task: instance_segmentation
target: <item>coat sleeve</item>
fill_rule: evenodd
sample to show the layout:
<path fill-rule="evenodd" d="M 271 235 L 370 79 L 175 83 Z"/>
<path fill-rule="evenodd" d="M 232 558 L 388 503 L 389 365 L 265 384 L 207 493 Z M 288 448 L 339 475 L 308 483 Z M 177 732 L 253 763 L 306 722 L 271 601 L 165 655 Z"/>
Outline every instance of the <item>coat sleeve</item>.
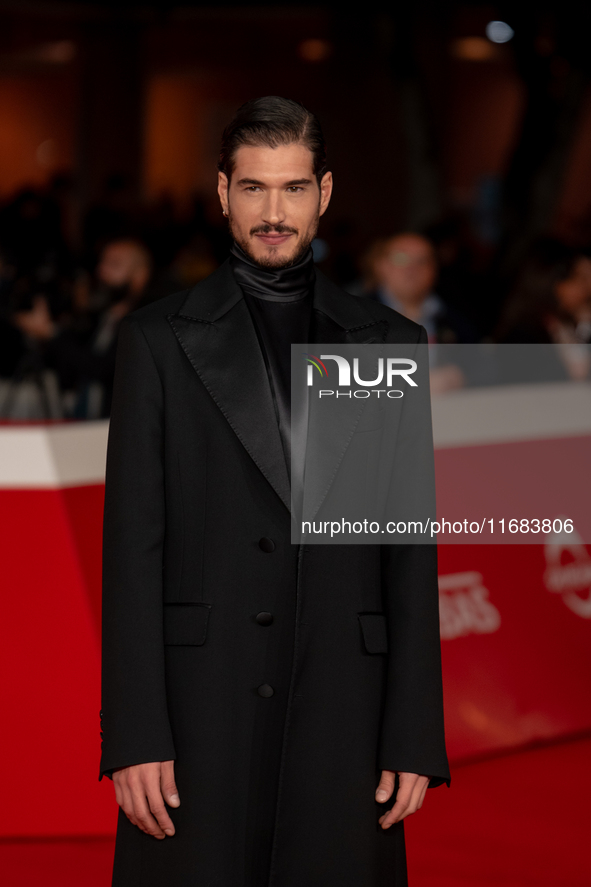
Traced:
<path fill-rule="evenodd" d="M 382 546 L 382 569 L 384 604 L 388 626 L 388 658 L 386 687 L 378 763 L 379 768 L 417 773 L 431 777 L 430 786 L 449 784 L 450 776 L 445 746 L 436 545 L 425 538 L 422 544 L 407 542 Z M 396 463 L 393 500 L 405 502 L 405 512 L 417 509 L 415 514 L 398 514 L 400 519 L 435 517 L 434 459 L 428 374 L 427 336 L 422 326 L 419 341 L 419 372 L 422 366 L 422 387 L 418 409 L 413 409 L 405 424 L 395 456 Z"/>
<path fill-rule="evenodd" d="M 387 686 L 381 734 L 378 767 L 382 769 L 417 773 L 431 777 L 430 787 L 451 781 L 445 747 L 437 585 L 437 552 L 434 545 L 385 545 L 383 551 L 385 579 L 389 587 L 388 617 L 389 643 Z"/>
<path fill-rule="evenodd" d="M 161 380 L 145 336 L 137 320 L 129 316 L 121 325 L 117 350 L 114 392 L 108 443 L 103 541 L 102 680 L 102 751 L 99 779 L 116 768 L 141 763 L 174 759 L 175 753 L 167 711 L 163 637 L 162 570 L 165 519 L 163 460 L 163 392 Z"/>

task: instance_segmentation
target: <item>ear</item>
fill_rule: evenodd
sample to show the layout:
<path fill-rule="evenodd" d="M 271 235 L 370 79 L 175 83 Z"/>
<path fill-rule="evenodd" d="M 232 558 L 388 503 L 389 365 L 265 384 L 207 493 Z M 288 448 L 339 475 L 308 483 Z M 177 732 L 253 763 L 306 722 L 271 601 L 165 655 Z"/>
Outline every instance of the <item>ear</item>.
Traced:
<path fill-rule="evenodd" d="M 325 173 L 320 182 L 320 199 L 319 216 L 323 215 L 327 208 L 331 198 L 333 183 L 332 171 L 331 173 L 330 171 Z"/>
<path fill-rule="evenodd" d="M 227 175 L 223 172 L 219 170 L 218 175 L 218 185 L 217 189 L 222 209 L 225 214 L 228 214 L 229 210 L 228 194 L 229 184 Z"/>

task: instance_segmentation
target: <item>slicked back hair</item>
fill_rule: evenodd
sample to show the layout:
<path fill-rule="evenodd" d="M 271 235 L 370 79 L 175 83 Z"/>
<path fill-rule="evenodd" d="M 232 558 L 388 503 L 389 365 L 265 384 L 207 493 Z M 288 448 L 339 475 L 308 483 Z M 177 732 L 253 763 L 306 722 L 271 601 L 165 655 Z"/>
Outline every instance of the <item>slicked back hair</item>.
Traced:
<path fill-rule="evenodd" d="M 218 169 L 226 174 L 229 182 L 233 173 L 235 153 L 242 146 L 267 146 L 273 148 L 283 145 L 301 144 L 309 148 L 312 154 L 313 171 L 319 185 L 326 170 L 326 148 L 320 124 L 316 116 L 298 102 L 277 96 L 267 96 L 252 100 L 241 106 L 223 132 Z"/>

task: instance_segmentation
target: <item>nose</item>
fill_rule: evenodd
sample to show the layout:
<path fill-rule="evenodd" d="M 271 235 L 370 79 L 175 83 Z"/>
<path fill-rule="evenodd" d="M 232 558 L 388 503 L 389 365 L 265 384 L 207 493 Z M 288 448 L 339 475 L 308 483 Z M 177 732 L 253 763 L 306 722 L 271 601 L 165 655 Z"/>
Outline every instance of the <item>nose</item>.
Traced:
<path fill-rule="evenodd" d="M 286 215 L 285 208 L 283 204 L 283 194 L 280 190 L 269 189 L 266 195 L 265 204 L 263 208 L 263 221 L 267 224 L 275 226 L 281 224 L 285 221 Z"/>

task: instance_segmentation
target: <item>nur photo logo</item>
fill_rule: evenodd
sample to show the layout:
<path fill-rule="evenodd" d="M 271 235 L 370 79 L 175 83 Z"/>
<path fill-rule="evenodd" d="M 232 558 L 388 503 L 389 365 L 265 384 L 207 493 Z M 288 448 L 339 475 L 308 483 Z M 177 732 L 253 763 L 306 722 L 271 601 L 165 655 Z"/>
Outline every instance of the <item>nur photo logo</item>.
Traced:
<path fill-rule="evenodd" d="M 352 388 L 353 384 L 361 387 L 347 392 L 324 389 L 318 391 L 319 398 L 330 396 L 343 397 L 369 398 L 373 394 L 379 398 L 383 393 L 390 398 L 399 398 L 404 396 L 403 390 L 393 388 L 394 383 L 403 381 L 412 387 L 418 387 L 417 382 L 411 377 L 417 371 L 417 362 L 409 358 L 382 357 L 377 360 L 377 367 L 373 371 L 376 377 L 367 379 L 362 377 L 359 358 L 355 357 L 350 361 L 342 355 L 332 354 L 323 354 L 319 356 L 306 352 L 303 355 L 307 364 L 307 387 L 313 387 L 318 372 L 321 381 L 327 379 L 329 374 L 325 361 L 333 361 L 337 368 L 337 388 Z M 384 383 L 386 388 L 378 388 Z"/>

